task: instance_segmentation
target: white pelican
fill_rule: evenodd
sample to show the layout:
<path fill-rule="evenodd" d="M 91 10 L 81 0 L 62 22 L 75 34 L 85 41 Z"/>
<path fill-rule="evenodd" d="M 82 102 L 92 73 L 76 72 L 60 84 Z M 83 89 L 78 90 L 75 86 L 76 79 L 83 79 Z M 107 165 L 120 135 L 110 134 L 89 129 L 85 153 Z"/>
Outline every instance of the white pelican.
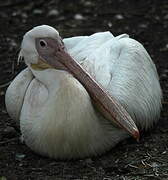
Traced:
<path fill-rule="evenodd" d="M 108 150 L 124 139 L 131 135 L 138 139 L 139 135 L 137 127 L 141 129 L 149 129 L 159 118 L 160 114 L 162 94 L 155 66 L 147 52 L 141 44 L 127 35 L 123 34 L 115 37 L 109 32 L 104 32 L 96 33 L 90 36 L 83 36 L 61 39 L 57 30 L 47 25 L 42 25 L 34 28 L 25 34 L 22 43 L 19 58 L 24 58 L 27 68 L 18 74 L 8 88 L 6 94 L 6 106 L 9 114 L 20 126 L 22 136 L 25 142 L 33 151 L 46 156 L 62 159 L 79 158 L 100 154 Z"/>

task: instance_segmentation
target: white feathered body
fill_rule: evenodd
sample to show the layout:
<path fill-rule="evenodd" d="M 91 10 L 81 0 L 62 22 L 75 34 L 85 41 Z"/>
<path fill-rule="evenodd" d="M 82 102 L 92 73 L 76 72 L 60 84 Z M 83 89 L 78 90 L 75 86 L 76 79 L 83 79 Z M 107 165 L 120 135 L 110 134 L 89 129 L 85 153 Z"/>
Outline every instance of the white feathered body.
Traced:
<path fill-rule="evenodd" d="M 89 95 L 81 83 L 70 74 L 68 72 L 54 69 L 34 70 L 30 66 L 24 70 L 13 80 L 6 93 L 6 103 L 7 109 L 12 118 L 20 123 L 21 132 L 26 144 L 34 151 L 47 156 L 57 158 L 77 158 L 100 154 L 108 150 L 122 140 L 129 136 L 125 131 L 114 126 L 111 122 L 107 120 L 94 108 Z M 65 46 L 72 57 L 82 65 L 96 80 L 99 83 L 118 101 L 122 104 L 129 113 L 139 128 L 145 129 L 149 128 L 158 120 L 160 113 L 162 95 L 158 78 L 155 66 L 148 54 L 142 45 L 136 41 L 130 38 L 125 34 L 115 37 L 109 32 L 97 33 L 90 36 L 83 36 L 64 39 Z"/>

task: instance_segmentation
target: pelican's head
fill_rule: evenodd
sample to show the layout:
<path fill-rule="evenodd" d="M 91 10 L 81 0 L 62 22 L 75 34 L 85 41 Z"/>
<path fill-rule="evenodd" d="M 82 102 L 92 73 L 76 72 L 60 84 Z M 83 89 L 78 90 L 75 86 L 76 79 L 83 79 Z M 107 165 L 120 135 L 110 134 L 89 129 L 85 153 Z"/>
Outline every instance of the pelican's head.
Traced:
<path fill-rule="evenodd" d="M 38 26 L 32 29 L 25 34 L 22 41 L 21 48 L 18 59 L 18 62 L 20 59 L 24 59 L 25 63 L 29 66 L 29 65 L 34 69 L 52 67 L 47 63 L 45 63 L 45 60 L 41 60 L 37 51 L 37 47 L 46 53 L 51 52 L 53 49 L 53 45 L 55 49 L 55 44 L 56 44 L 61 47 L 63 46 L 63 43 L 60 36 L 59 37 L 59 32 L 54 28 L 50 26 L 46 25 L 40 25 L 42 26 Z"/>

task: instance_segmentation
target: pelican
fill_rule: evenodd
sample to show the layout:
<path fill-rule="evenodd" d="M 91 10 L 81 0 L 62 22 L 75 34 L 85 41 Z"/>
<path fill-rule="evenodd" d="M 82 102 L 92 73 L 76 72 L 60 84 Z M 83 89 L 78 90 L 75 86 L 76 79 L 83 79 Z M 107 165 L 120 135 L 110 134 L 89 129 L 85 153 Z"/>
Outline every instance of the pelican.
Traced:
<path fill-rule="evenodd" d="M 35 152 L 39 154 L 53 158 L 62 159 L 81 158 L 99 155 L 109 150 L 122 140 L 131 136 L 139 140 L 139 129 L 146 130 L 152 127 L 158 120 L 160 115 L 162 94 L 157 73 L 156 68 L 150 57 L 144 47 L 137 41 L 124 34 L 114 37 L 111 32 L 100 32 L 87 36 L 79 36 L 62 39 L 56 29 L 47 25 L 42 25 L 36 27 L 29 31 L 24 35 L 18 59 L 19 60 L 24 58 L 27 68 L 20 72 L 12 82 L 6 92 L 5 100 L 8 113 L 20 126 L 22 137 L 27 146 Z"/>

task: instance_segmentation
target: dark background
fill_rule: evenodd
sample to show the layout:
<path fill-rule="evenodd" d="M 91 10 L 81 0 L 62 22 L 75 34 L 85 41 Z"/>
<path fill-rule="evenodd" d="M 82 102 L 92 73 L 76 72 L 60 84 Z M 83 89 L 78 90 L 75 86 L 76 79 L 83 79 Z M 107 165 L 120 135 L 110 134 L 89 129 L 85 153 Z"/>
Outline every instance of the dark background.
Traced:
<path fill-rule="evenodd" d="M 20 179 L 40 179 L 53 180 L 57 179 L 62 180 L 81 179 L 85 180 L 89 179 L 116 180 L 149 180 L 164 180 L 168 179 L 168 87 L 168 0 L 162 0 L 93 0 L 95 1 L 87 0 L 47 0 L 49 1 L 41 0 L 34 1 L 28 0 L 7 0 L 0 2 L 0 180 L 11 179 L 11 180 Z M 17 55 L 23 35 L 33 27 L 42 24 L 47 24 L 56 28 L 60 33 L 62 37 L 82 35 L 89 35 L 96 32 L 103 31 L 110 31 L 115 35 L 126 33 L 143 44 L 151 56 L 157 67 L 164 96 L 163 103 L 163 109 L 159 123 L 150 131 L 141 133 L 141 138 L 139 144 L 131 138 L 122 142 L 110 151 L 99 157 L 89 158 L 81 160 L 69 161 L 61 161 L 45 158 L 33 153 L 30 149 L 19 141 L 19 134 L 14 128 L 14 123 L 8 115 L 5 109 L 4 100 L 5 91 L 9 83 L 25 65 L 16 66 Z"/>

